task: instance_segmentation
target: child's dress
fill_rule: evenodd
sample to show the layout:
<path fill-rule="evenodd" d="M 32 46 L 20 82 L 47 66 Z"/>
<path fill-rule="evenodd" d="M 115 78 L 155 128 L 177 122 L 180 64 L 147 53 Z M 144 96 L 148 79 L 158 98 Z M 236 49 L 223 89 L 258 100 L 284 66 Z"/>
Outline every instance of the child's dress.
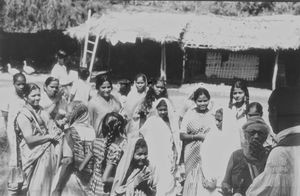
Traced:
<path fill-rule="evenodd" d="M 91 153 L 93 154 L 94 160 L 94 168 L 92 177 L 89 186 L 89 191 L 88 195 L 94 196 L 99 195 L 109 195 L 109 192 L 104 188 L 104 184 L 102 181 L 102 176 L 104 172 L 105 168 L 103 166 L 103 162 L 105 154 L 105 149 L 106 139 L 102 138 L 96 138 L 93 143 L 92 146 Z M 109 146 L 106 159 L 106 165 L 108 164 L 112 164 L 116 166 L 117 166 L 121 158 L 121 156 L 123 152 L 121 145 L 118 145 L 114 143 L 113 143 Z"/>

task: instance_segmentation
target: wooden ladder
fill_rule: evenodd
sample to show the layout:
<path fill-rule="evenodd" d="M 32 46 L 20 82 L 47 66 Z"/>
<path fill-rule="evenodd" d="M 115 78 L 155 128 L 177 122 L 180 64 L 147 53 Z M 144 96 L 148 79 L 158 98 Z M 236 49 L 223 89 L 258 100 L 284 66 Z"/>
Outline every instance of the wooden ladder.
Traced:
<path fill-rule="evenodd" d="M 91 19 L 91 10 L 88 10 L 88 18 L 86 24 L 87 24 L 87 28 L 85 38 L 84 48 L 83 55 L 81 63 L 81 67 L 89 68 L 90 75 L 89 76 L 88 81 L 90 81 L 91 75 L 93 70 L 94 62 L 98 46 L 99 39 L 100 35 L 98 34 L 95 36 L 93 36 L 95 40 L 91 39 L 93 37 L 90 35 Z M 90 58 L 89 67 L 87 64 L 87 59 Z"/>

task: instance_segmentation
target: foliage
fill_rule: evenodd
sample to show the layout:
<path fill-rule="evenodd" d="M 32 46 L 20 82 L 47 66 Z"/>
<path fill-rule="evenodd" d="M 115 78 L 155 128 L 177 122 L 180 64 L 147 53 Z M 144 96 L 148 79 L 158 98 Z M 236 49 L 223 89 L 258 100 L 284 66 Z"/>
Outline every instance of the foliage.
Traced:
<path fill-rule="evenodd" d="M 0 0 L 0 25 L 4 31 L 11 32 L 34 32 L 47 29 L 63 29 L 83 23 L 87 17 L 87 10 L 90 9 L 100 15 L 107 10 L 122 10 L 169 12 L 186 12 L 204 14 L 211 13 L 219 15 L 234 16 L 253 16 L 271 14 L 300 14 L 300 3 L 294 2 L 231 2 L 213 1 L 209 2 L 201 1 L 152 1 L 130 0 Z"/>

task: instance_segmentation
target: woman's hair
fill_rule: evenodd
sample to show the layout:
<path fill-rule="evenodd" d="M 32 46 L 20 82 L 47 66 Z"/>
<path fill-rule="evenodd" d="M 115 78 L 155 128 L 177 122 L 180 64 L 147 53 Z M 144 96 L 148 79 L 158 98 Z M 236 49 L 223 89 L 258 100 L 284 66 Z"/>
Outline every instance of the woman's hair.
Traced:
<path fill-rule="evenodd" d="M 156 99 L 163 98 L 161 97 L 168 98 L 167 90 L 165 86 L 163 93 L 162 91 L 161 95 L 157 96 L 154 89 L 154 85 L 155 85 L 159 82 L 163 82 L 161 83 L 165 84 L 165 80 L 162 78 L 155 78 L 157 79 L 152 79 L 151 81 L 151 85 L 148 90 L 144 99 L 143 104 L 145 108 L 150 108 L 148 109 L 152 108 L 152 104 L 155 100 Z"/>
<path fill-rule="evenodd" d="M 123 79 L 118 82 L 120 86 L 119 91 L 120 94 L 123 95 L 127 96 L 131 89 L 131 81 L 130 81 L 127 79 Z"/>
<path fill-rule="evenodd" d="M 145 74 L 141 73 L 140 73 L 136 75 L 134 80 L 137 81 L 138 78 L 142 77 L 145 82 L 147 82 L 147 78 Z"/>
<path fill-rule="evenodd" d="M 15 73 L 17 74 L 13 75 L 13 83 L 15 84 L 17 80 L 21 77 L 25 79 L 26 81 L 26 78 L 24 74 L 22 73 Z"/>
<path fill-rule="evenodd" d="M 134 152 L 139 149 L 142 148 L 148 148 L 147 144 L 145 140 L 146 139 L 141 138 L 139 139 L 138 139 L 135 145 L 135 147 Z"/>
<path fill-rule="evenodd" d="M 109 83 L 112 89 L 113 85 L 112 87 L 112 82 L 110 78 L 106 75 L 98 75 L 96 78 L 96 89 L 99 90 L 100 86 L 105 82 L 109 82 Z"/>
<path fill-rule="evenodd" d="M 69 123 L 70 125 L 74 123 L 77 120 L 85 115 L 88 115 L 88 107 L 81 101 L 75 100 L 77 101 L 74 101 L 68 104 L 68 107 L 72 108 L 70 109 L 72 110 L 70 115 L 69 116 L 70 120 L 69 118 Z"/>
<path fill-rule="evenodd" d="M 24 96 L 27 97 L 28 97 L 28 96 L 32 91 L 37 89 L 40 90 L 40 88 L 37 84 L 33 83 L 27 83 L 26 85 L 25 83 L 24 90 Z"/>
<path fill-rule="evenodd" d="M 262 116 L 263 114 L 263 108 L 261 104 L 257 102 L 253 102 L 249 104 L 246 108 L 246 114 L 248 115 L 250 111 L 251 108 L 254 108 L 254 112 L 255 110 L 254 114 L 251 115 L 256 116 Z"/>
<path fill-rule="evenodd" d="M 48 86 L 51 82 L 56 81 L 59 83 L 59 79 L 51 76 L 47 78 L 44 83 L 45 86 Z"/>
<path fill-rule="evenodd" d="M 249 102 L 249 92 L 248 90 L 246 81 L 241 79 L 237 79 L 232 85 L 231 87 L 230 94 L 229 108 L 231 109 L 233 106 L 233 93 L 235 88 L 239 88 L 244 91 L 246 99 L 245 102 L 246 106 L 248 106 Z"/>
<path fill-rule="evenodd" d="M 158 108 L 162 106 L 167 106 L 167 104 L 165 100 L 161 100 L 157 105 L 156 108 Z"/>
<path fill-rule="evenodd" d="M 78 70 L 78 74 L 79 78 L 83 80 L 87 80 L 87 78 L 88 78 L 90 73 L 88 69 L 84 67 L 80 67 Z"/>
<path fill-rule="evenodd" d="M 200 95 L 205 95 L 209 101 L 210 99 L 210 95 L 207 89 L 201 87 L 199 88 L 193 93 L 193 97 L 192 98 L 195 103 L 196 101 Z"/>
<path fill-rule="evenodd" d="M 126 122 L 124 118 L 119 114 L 115 112 L 112 112 L 105 115 L 102 122 L 102 133 L 104 138 L 106 138 L 105 150 L 104 154 L 104 158 L 102 164 L 105 169 L 106 164 L 106 160 L 108 152 L 108 150 L 110 146 L 115 140 L 115 139 L 123 134 L 125 134 L 125 128 Z M 99 137 L 99 136 L 100 135 L 96 136 Z"/>

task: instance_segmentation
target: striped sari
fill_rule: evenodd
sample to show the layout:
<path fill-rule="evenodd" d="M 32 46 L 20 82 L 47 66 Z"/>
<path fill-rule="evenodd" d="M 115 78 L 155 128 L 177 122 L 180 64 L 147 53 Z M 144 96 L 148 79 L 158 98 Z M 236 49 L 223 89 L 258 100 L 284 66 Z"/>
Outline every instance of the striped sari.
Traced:
<path fill-rule="evenodd" d="M 186 178 L 183 192 L 183 196 L 194 196 L 198 195 L 203 192 L 204 187 L 202 186 L 202 182 L 204 178 L 202 168 L 202 159 L 200 154 L 202 143 L 202 141 L 192 141 L 185 146 L 184 155 L 185 168 Z M 211 128 L 214 124 L 214 119 L 213 115 L 209 112 L 204 114 L 198 112 L 194 109 L 190 109 L 185 115 L 183 119 L 181 128 L 181 132 L 193 135 L 200 133 L 207 133 Z"/>

